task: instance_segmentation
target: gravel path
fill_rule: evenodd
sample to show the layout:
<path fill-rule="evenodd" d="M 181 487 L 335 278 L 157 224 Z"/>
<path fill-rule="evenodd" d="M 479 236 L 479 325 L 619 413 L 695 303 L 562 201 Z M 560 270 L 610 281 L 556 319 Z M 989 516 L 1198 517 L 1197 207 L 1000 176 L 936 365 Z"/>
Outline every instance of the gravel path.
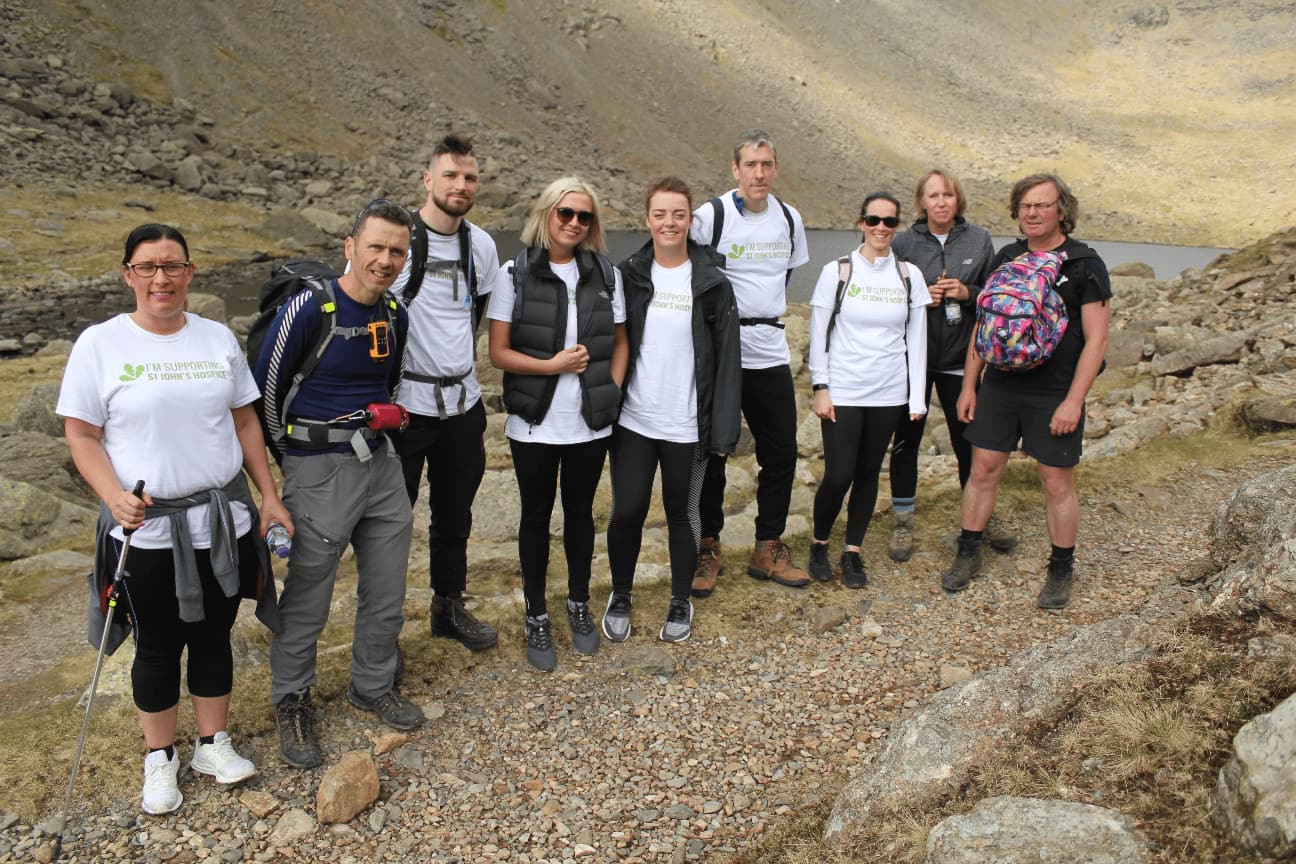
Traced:
<path fill-rule="evenodd" d="M 758 840 L 783 817 L 837 788 L 836 773 L 864 771 L 898 717 L 939 688 L 1082 625 L 1131 609 L 1205 553 L 1214 508 L 1242 479 L 1291 461 L 1285 449 L 1238 472 L 1184 466 L 1154 485 L 1128 486 L 1085 497 L 1076 599 L 1063 615 L 1039 612 L 1033 605 L 1046 550 L 1042 512 L 1022 513 L 1010 522 L 1026 539 L 1012 556 L 986 555 L 988 575 L 961 596 L 943 596 L 935 578 L 949 555 L 935 526 L 919 524 L 919 550 L 907 565 L 894 565 L 870 551 L 870 588 L 857 593 L 835 584 L 799 591 L 746 580 L 739 551 L 731 551 L 719 590 L 742 595 L 739 621 L 709 622 L 709 601 L 699 601 L 693 640 L 668 648 L 655 639 L 661 611 L 649 593 L 639 602 L 632 639 L 584 660 L 563 650 L 557 674 L 534 674 L 513 644 L 468 661 L 473 671 L 448 682 L 431 669 L 405 689 L 428 710 L 430 723 L 378 759 L 381 800 L 348 825 L 310 826 L 321 770 L 300 772 L 278 765 L 273 732 L 250 740 L 262 774 L 242 789 L 220 790 L 205 778 L 182 778 L 186 802 L 174 818 L 141 817 L 133 787 L 107 810 L 73 820 L 61 860 L 163 862 L 300 860 L 338 862 L 676 862 L 722 859 Z M 325 692 L 321 724 L 328 765 L 351 748 L 369 750 L 387 730 L 347 705 L 340 693 Z M 48 834 L 0 816 L 0 862 L 48 859 Z M 295 844 L 276 834 L 300 817 L 311 830 Z M 276 805 L 269 815 L 253 815 L 257 796 Z M 890 526 L 883 515 L 870 533 L 875 544 Z M 565 625 L 556 631 L 560 649 L 567 647 Z"/>

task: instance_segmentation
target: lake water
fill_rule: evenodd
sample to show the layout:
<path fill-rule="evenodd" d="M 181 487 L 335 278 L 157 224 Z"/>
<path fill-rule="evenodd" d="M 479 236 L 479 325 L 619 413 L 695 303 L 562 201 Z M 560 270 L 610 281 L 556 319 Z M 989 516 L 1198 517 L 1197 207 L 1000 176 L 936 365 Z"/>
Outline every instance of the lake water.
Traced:
<path fill-rule="evenodd" d="M 1203 267 L 1219 255 L 1233 250 L 1224 249 L 1086 240 L 1103 258 L 1109 267 L 1130 262 L 1142 262 L 1152 267 L 1159 279 L 1171 279 L 1186 269 Z M 811 262 L 794 271 L 788 292 L 790 302 L 808 302 L 823 264 L 840 257 L 860 244 L 860 234 L 854 231 L 811 230 L 807 232 Z M 206 282 L 201 274 L 193 289 L 225 295 L 229 315 L 255 314 L 260 283 L 268 274 L 272 265 L 263 263 L 254 265 L 239 264 L 214 279 L 210 270 Z M 614 263 L 622 260 L 649 239 L 646 232 L 608 231 L 609 256 Z M 515 256 L 520 247 L 516 231 L 494 234 L 502 262 Z M 997 249 L 1015 238 L 994 237 L 994 244 Z M 340 264 L 340 248 L 338 254 L 328 258 Z"/>

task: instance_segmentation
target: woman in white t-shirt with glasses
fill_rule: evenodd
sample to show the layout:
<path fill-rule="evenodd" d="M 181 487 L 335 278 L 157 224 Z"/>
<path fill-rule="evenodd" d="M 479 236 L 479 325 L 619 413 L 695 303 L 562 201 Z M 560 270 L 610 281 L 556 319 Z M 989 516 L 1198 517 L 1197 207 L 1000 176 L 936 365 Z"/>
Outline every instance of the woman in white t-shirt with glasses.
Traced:
<path fill-rule="evenodd" d="M 847 490 L 851 491 L 844 548 L 840 558 L 841 579 L 848 588 L 864 588 L 868 582 L 860 551 L 877 498 L 880 471 L 892 434 L 903 417 L 917 420 L 926 413 L 925 390 L 927 347 L 925 307 L 931 299 L 920 269 L 893 256 L 891 242 L 900 223 L 900 201 L 885 191 L 866 196 L 857 225 L 863 232 L 863 243 L 844 260 L 826 263 L 813 291 L 809 361 L 813 391 L 812 409 L 821 419 L 825 474 L 814 499 L 809 571 L 819 581 L 832 580 L 827 543 Z"/>
<path fill-rule="evenodd" d="M 489 308 L 491 363 L 504 372 L 504 399 L 510 413 L 506 427 L 522 504 L 518 538 L 526 611 L 527 660 L 538 670 L 553 671 L 558 664 L 546 599 L 550 519 L 557 492 L 561 488 L 568 583 L 566 609 L 574 651 L 588 656 L 598 650 L 600 639 L 588 606 L 594 538 L 593 501 L 606 458 L 609 440 L 619 407 L 628 354 L 624 302 L 619 275 L 603 255 L 606 250 L 595 191 L 577 177 L 563 177 L 550 184 L 534 202 L 520 238 L 526 247 L 517 259 L 504 265 Z"/>
<path fill-rule="evenodd" d="M 633 581 L 657 468 L 661 466 L 663 507 L 666 515 L 671 576 L 671 598 L 659 638 L 670 643 L 690 638 L 693 612 L 690 596 L 700 532 L 699 498 L 709 455 L 733 453 L 737 445 L 740 420 L 741 374 L 738 313 L 730 283 L 719 266 L 723 260 L 709 247 L 699 246 L 688 239 L 693 210 L 689 188 L 679 178 L 667 177 L 651 185 L 646 196 L 646 223 L 652 239 L 619 265 L 625 284 L 630 360 L 624 402 L 612 437 L 611 464 L 613 503 L 607 538 L 613 590 L 601 625 L 605 636 L 620 643 L 630 635 Z"/>
<path fill-rule="evenodd" d="M 148 224 L 135 228 L 126 239 L 121 274 L 134 295 L 135 309 L 84 330 L 69 355 L 56 410 L 65 420 L 65 434 L 76 468 L 102 502 L 96 533 L 95 573 L 101 585 L 122 553 L 123 530 L 131 531 L 123 603 L 134 627 L 137 648 L 131 671 L 133 696 L 146 745 L 142 809 L 151 814 L 171 813 L 183 803 L 177 780 L 180 758 L 176 744 L 182 652 L 188 652 L 187 680 L 198 731 L 190 767 L 223 783 L 236 783 L 257 773 L 254 765 L 235 751 L 226 728 L 233 675 L 230 633 L 243 595 L 259 597 L 257 616 L 271 626 L 277 623 L 269 558 L 262 536 L 272 522 L 293 530 L 292 521 L 275 488 L 253 402 L 260 396 L 237 339 L 225 325 L 186 312 L 187 288 L 195 273 L 183 235 L 170 225 Z M 262 496 L 259 511 L 248 490 L 244 468 Z M 142 498 L 132 492 L 138 480 L 146 482 Z"/>

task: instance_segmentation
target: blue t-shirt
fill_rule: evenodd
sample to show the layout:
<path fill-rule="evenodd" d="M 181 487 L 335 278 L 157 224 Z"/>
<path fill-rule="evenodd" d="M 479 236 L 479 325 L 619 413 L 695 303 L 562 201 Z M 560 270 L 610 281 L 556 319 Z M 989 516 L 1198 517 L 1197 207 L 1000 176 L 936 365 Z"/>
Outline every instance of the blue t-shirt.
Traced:
<path fill-rule="evenodd" d="M 393 402 L 402 371 L 408 321 L 407 310 L 397 302 L 394 314 L 397 332 L 388 334 L 387 356 L 379 361 L 370 356 L 373 341 L 369 334 L 350 338 L 334 337 L 310 376 L 303 381 L 288 409 L 287 419 L 330 420 L 365 408 L 368 404 Z M 310 291 L 303 290 L 282 305 L 270 328 L 253 374 L 264 396 L 267 425 L 274 437 L 281 435 L 280 414 L 294 375 L 315 346 L 325 319 Z M 336 327 L 365 327 L 371 322 L 387 320 L 386 297 L 369 306 L 358 303 L 342 291 L 334 279 L 332 285 L 336 306 Z M 285 451 L 299 456 L 322 452 L 349 452 L 350 444 L 340 444 L 328 450 L 301 449 L 286 440 Z M 339 424 L 340 428 L 360 427 L 363 421 Z"/>

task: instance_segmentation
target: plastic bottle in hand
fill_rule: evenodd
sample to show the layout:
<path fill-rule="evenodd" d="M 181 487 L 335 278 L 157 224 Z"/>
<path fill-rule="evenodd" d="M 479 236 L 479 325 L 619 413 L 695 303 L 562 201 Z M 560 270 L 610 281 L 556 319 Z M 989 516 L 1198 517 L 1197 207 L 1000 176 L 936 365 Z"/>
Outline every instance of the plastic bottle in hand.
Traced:
<path fill-rule="evenodd" d="M 279 558 L 289 558 L 291 551 L 291 538 L 287 530 L 282 524 L 276 522 L 271 524 L 265 535 L 265 541 L 272 555 Z"/>
<path fill-rule="evenodd" d="M 947 296 L 943 302 L 943 308 L 946 323 L 952 325 L 960 323 L 962 318 L 962 310 L 960 304 L 956 299 Z M 947 275 L 943 270 L 939 279 L 945 279 Z"/>

